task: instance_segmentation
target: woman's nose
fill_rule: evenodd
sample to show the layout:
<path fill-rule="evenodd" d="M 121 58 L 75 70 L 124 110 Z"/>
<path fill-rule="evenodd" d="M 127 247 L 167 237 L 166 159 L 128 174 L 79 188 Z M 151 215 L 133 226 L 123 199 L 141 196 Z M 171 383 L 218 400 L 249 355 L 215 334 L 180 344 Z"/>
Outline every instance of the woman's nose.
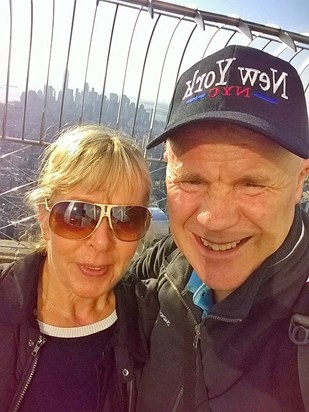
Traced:
<path fill-rule="evenodd" d="M 108 218 L 104 217 L 101 222 L 100 224 L 88 239 L 89 239 L 90 243 L 96 248 L 100 250 L 107 250 L 112 247 L 115 243 L 115 239 L 116 239 L 112 229 L 111 229 Z"/>

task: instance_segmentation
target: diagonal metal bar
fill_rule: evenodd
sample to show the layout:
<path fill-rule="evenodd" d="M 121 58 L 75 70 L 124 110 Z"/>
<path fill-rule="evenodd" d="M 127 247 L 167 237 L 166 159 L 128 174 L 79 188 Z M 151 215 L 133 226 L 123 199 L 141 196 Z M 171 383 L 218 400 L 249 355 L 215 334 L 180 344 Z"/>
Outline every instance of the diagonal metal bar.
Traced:
<path fill-rule="evenodd" d="M 161 15 L 158 15 L 155 22 L 151 32 L 147 47 L 143 64 L 142 73 L 141 77 L 140 82 L 137 99 L 135 112 L 132 129 L 131 133 L 132 137 L 134 134 L 136 123 L 137 116 L 139 105 L 141 92 L 145 70 L 145 68 L 149 51 L 150 47 L 156 27 L 160 19 Z"/>
<path fill-rule="evenodd" d="M 112 27 L 111 32 L 110 39 L 107 56 L 105 70 L 104 79 L 102 89 L 102 95 L 100 107 L 99 117 L 98 121 L 100 125 L 102 121 L 103 108 L 104 102 L 104 98 L 106 86 L 107 75 L 109 66 L 111 49 L 112 45 L 114 31 L 115 29 L 115 25 L 118 12 L 119 5 L 117 3 L 115 10 Z"/>
<path fill-rule="evenodd" d="M 32 50 L 33 30 L 33 0 L 30 0 L 30 30 L 29 47 L 28 60 L 27 71 L 26 82 L 24 98 L 23 118 L 22 123 L 22 128 L 21 139 L 24 140 L 25 136 L 26 113 L 27 109 L 28 94 L 29 86 L 29 78 L 30 74 L 31 58 Z"/>
<path fill-rule="evenodd" d="M 96 2 L 95 12 L 94 13 L 91 32 L 89 43 L 87 58 L 85 73 L 84 80 L 83 94 L 82 99 L 81 110 L 79 118 L 79 123 L 81 123 L 83 119 L 84 108 L 85 102 L 85 96 L 87 80 L 88 75 L 89 63 L 92 45 L 94 29 L 96 20 L 98 4 L 98 2 Z"/>
<path fill-rule="evenodd" d="M 177 23 L 172 33 L 167 46 L 164 57 L 161 69 L 160 76 L 155 99 L 153 107 L 151 120 L 147 138 L 147 143 L 151 140 L 151 136 L 156 112 L 161 85 L 163 73 L 165 66 L 167 56 L 170 49 L 170 46 L 176 32 L 183 18 L 181 18 Z"/>
<path fill-rule="evenodd" d="M 196 8 L 194 8 L 157 0 L 153 2 L 154 13 L 155 12 L 168 15 L 181 15 L 186 17 L 193 21 L 196 14 Z M 223 24 L 229 26 L 233 26 L 238 27 L 239 23 L 239 18 L 205 11 L 199 9 L 200 16 L 204 19 L 205 22 L 209 22 Z M 242 20 L 251 31 L 251 32 L 255 31 L 279 38 L 282 32 L 282 28 L 257 23 L 246 20 Z M 309 36 L 287 30 L 283 30 L 292 40 L 309 45 Z M 123 3 L 137 7 L 143 6 L 147 7 L 148 3 L 148 0 L 125 0 Z M 118 3 L 118 0 L 98 0 L 100 1 L 104 1 L 108 3 Z"/>
<path fill-rule="evenodd" d="M 49 52 L 48 63 L 46 80 L 45 87 L 45 91 L 44 104 L 41 121 L 40 134 L 40 143 L 42 143 L 44 137 L 45 131 L 45 119 L 47 107 L 48 90 L 49 84 L 49 80 L 51 64 L 51 60 L 53 45 L 54 30 L 55 18 L 55 0 L 53 0 L 52 14 L 51 29 Z"/>
<path fill-rule="evenodd" d="M 209 46 L 212 42 L 216 35 L 221 29 L 221 27 L 217 27 L 217 28 L 212 35 L 209 40 L 205 48 L 204 52 L 202 56 L 202 60 L 207 54 L 207 53 Z"/>
<path fill-rule="evenodd" d="M 12 11 L 12 0 L 10 0 L 9 3 L 9 11 L 10 9 L 9 17 L 10 21 L 9 22 L 9 41 L 8 58 L 7 69 L 6 84 L 6 88 L 5 101 L 3 114 L 2 133 L 2 137 L 5 138 L 6 136 L 7 119 L 8 103 L 9 90 L 10 80 L 11 57 L 12 49 L 12 18 L 13 20 Z"/>
<path fill-rule="evenodd" d="M 117 115 L 116 126 L 116 130 L 118 129 L 119 125 L 121 111 L 122 107 L 124 91 L 126 81 L 128 66 L 129 59 L 131 55 L 131 49 L 136 28 L 139 18 L 141 14 L 142 8 L 140 8 L 136 18 L 135 21 L 132 32 L 129 45 L 126 62 L 125 69 L 124 77 L 122 86 L 121 95 L 118 111 Z"/>
<path fill-rule="evenodd" d="M 59 120 L 59 124 L 58 128 L 61 129 L 62 125 L 63 112 L 64 104 L 66 89 L 68 75 L 68 71 L 70 55 L 71 49 L 73 32 L 75 19 L 76 8 L 76 4 L 77 0 L 74 0 L 71 25 L 68 49 L 67 58 L 66 62 L 64 78 L 62 91 L 60 113 Z"/>
<path fill-rule="evenodd" d="M 177 82 L 179 77 L 180 69 L 182 65 L 183 60 L 188 47 L 194 32 L 197 28 L 198 26 L 195 22 L 195 24 L 189 35 L 184 47 L 182 53 L 178 67 L 178 69 L 175 77 L 174 86 L 174 90 Z M 162 147 L 161 150 L 160 161 L 163 157 L 164 147 Z"/>

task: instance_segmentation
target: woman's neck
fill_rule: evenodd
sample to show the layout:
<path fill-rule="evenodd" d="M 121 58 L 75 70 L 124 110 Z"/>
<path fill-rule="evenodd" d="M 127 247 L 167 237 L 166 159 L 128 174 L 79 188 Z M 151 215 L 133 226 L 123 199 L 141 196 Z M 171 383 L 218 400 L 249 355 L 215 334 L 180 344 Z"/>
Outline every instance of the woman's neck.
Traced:
<path fill-rule="evenodd" d="M 95 298 L 83 298 L 65 289 L 64 285 L 52 281 L 53 278 L 49 276 L 45 265 L 38 287 L 38 308 L 37 313 L 38 319 L 45 323 L 56 326 L 63 327 L 74 327 L 88 325 L 104 319 L 110 315 L 114 311 L 116 306 L 115 297 L 113 290 L 109 293 Z"/>

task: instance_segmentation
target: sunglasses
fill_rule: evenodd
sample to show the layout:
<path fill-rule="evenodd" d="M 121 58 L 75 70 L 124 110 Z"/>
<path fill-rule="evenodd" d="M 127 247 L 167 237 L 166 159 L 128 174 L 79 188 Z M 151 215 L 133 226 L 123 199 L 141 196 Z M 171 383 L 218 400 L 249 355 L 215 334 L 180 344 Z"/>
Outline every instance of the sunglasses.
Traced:
<path fill-rule="evenodd" d="M 45 199 L 45 207 L 50 212 L 49 223 L 50 227 L 54 233 L 64 238 L 80 240 L 87 238 L 98 228 L 105 216 L 108 219 L 109 225 L 118 240 L 129 242 L 141 239 L 146 233 L 149 227 L 151 219 L 151 215 L 147 207 L 136 205 L 116 205 L 100 204 L 77 201 L 61 201 L 56 203 L 50 208 L 48 204 L 47 199 Z"/>

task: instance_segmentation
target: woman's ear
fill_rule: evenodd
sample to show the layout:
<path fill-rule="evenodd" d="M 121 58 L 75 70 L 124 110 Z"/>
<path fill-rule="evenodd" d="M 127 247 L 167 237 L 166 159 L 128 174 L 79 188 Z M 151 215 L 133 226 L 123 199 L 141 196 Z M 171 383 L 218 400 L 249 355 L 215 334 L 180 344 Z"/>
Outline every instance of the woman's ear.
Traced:
<path fill-rule="evenodd" d="M 42 236 L 44 239 L 45 240 L 49 240 L 50 238 L 50 229 L 48 220 L 48 216 L 49 216 L 44 205 L 39 205 L 38 210 L 38 219 L 41 231 Z"/>

